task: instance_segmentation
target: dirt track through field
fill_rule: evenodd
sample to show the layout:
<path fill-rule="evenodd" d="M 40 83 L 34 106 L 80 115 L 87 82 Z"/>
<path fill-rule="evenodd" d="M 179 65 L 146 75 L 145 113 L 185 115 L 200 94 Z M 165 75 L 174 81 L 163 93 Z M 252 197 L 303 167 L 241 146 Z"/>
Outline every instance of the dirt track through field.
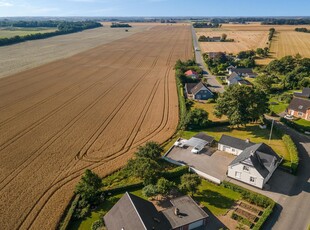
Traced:
<path fill-rule="evenodd" d="M 176 60 L 192 58 L 192 44 L 190 26 L 159 26 L 84 52 L 68 58 L 50 63 L 0 80 L 0 217 L 0 225 L 2 229 L 54 229 L 71 196 L 75 185 L 86 168 L 92 169 L 103 176 L 122 166 L 132 155 L 136 147 L 151 139 L 162 143 L 174 133 L 178 119 L 178 106 L 173 67 Z"/>

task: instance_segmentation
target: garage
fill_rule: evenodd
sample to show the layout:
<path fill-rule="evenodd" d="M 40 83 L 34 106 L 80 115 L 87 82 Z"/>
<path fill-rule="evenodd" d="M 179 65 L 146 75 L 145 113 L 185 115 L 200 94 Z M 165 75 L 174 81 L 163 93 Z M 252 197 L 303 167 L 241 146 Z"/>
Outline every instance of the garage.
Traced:
<path fill-rule="evenodd" d="M 187 229 L 191 230 L 197 228 L 201 226 L 203 226 L 204 222 L 204 220 L 201 220 L 197 221 L 193 223 L 189 224 L 189 228 Z"/>

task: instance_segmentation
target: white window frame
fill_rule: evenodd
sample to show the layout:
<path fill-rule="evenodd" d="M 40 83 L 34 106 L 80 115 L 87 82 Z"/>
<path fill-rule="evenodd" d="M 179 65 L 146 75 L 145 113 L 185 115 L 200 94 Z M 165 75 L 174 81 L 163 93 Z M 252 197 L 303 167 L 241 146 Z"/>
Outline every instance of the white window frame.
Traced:
<path fill-rule="evenodd" d="M 235 173 L 235 177 L 240 179 L 241 177 L 241 172 L 236 171 Z M 240 176 L 237 176 L 238 175 Z"/>
<path fill-rule="evenodd" d="M 250 176 L 249 180 L 250 182 L 251 183 L 255 184 L 256 182 L 256 177 Z M 253 180 L 253 181 L 252 182 L 252 180 Z"/>

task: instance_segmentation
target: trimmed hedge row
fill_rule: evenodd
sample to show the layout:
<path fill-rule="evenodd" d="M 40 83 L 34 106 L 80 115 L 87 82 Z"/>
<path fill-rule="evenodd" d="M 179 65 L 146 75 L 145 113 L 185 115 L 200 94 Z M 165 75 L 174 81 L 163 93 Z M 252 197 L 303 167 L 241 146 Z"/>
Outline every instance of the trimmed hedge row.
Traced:
<path fill-rule="evenodd" d="M 288 120 L 284 118 L 280 118 L 280 121 L 284 123 L 288 126 L 302 133 L 305 133 L 305 131 L 310 132 L 310 127 L 300 125 L 294 122 Z"/>
<path fill-rule="evenodd" d="M 299 159 L 298 152 L 297 148 L 295 144 L 291 138 L 290 136 L 285 134 L 286 135 L 283 135 L 282 139 L 286 146 L 290 155 L 291 161 L 291 168 L 294 174 L 295 172 L 296 174 L 299 163 Z"/>
<path fill-rule="evenodd" d="M 124 192 L 128 190 L 134 189 L 138 189 L 143 187 L 143 182 L 139 182 L 139 183 L 132 184 L 121 186 L 111 189 L 106 190 L 104 191 L 106 194 L 111 193 L 113 194 L 118 193 Z"/>
<path fill-rule="evenodd" d="M 187 166 L 180 166 L 178 167 L 168 171 L 164 172 L 161 173 L 161 176 L 168 180 L 171 179 L 178 177 L 180 177 L 184 174 L 188 173 L 189 169 L 189 167 Z"/>
<path fill-rule="evenodd" d="M 239 192 L 242 196 L 242 198 L 253 204 L 260 206 L 265 208 L 265 209 L 261 217 L 260 217 L 258 222 L 254 225 L 253 229 L 258 230 L 260 229 L 273 211 L 274 207 L 276 203 L 271 199 L 265 196 L 255 192 L 249 190 L 239 186 L 223 180 L 222 185 L 226 188 L 228 188 L 234 191 Z"/>
<path fill-rule="evenodd" d="M 62 230 L 66 230 L 68 226 L 75 211 L 75 209 L 78 203 L 80 197 L 79 193 L 78 195 L 76 195 L 72 202 L 70 207 L 68 211 L 67 211 L 65 216 L 63 220 L 59 225 L 58 229 Z"/>
<path fill-rule="evenodd" d="M 181 129 L 185 122 L 185 120 L 187 113 L 186 105 L 185 100 L 183 93 L 183 86 L 179 77 L 176 70 L 176 78 L 177 90 L 179 105 L 179 120 L 178 129 Z"/>

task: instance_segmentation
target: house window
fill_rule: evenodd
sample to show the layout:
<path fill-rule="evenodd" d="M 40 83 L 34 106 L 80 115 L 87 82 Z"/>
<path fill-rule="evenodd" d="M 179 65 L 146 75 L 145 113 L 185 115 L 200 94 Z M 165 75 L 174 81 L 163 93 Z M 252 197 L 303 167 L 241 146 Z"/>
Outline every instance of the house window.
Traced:
<path fill-rule="evenodd" d="M 235 177 L 237 178 L 241 178 L 241 172 L 235 172 Z"/>
<path fill-rule="evenodd" d="M 232 152 L 235 152 L 235 150 L 236 149 L 232 148 Z"/>
<path fill-rule="evenodd" d="M 247 166 L 243 166 L 243 171 L 245 171 L 249 172 L 249 167 Z"/>
<path fill-rule="evenodd" d="M 255 183 L 256 178 L 254 177 L 250 177 L 250 181 L 251 183 Z"/>
<path fill-rule="evenodd" d="M 298 116 L 302 116 L 304 114 L 302 112 L 298 112 Z"/>

